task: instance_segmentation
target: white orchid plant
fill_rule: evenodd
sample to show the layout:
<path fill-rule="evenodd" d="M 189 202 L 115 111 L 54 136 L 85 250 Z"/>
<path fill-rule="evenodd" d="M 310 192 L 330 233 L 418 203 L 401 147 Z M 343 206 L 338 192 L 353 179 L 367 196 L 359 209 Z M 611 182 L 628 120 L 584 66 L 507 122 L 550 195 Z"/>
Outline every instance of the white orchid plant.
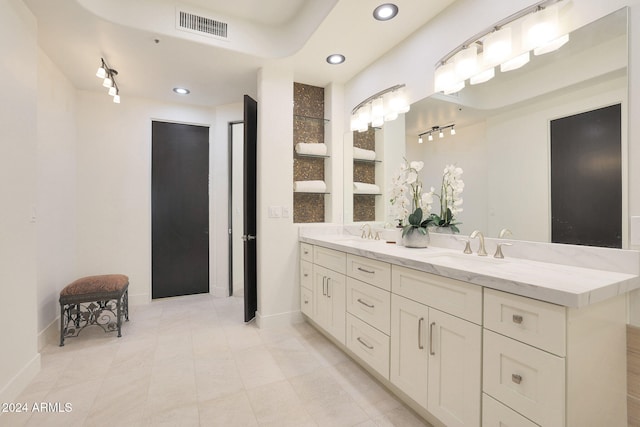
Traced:
<path fill-rule="evenodd" d="M 440 202 L 440 215 L 433 213 L 431 215 L 434 225 L 441 227 L 448 227 L 458 234 L 459 230 L 457 226 L 461 222 L 456 222 L 455 216 L 463 211 L 462 205 L 463 201 L 461 195 L 464 189 L 464 183 L 461 177 L 463 173 L 462 168 L 451 165 L 447 165 L 444 170 L 443 175 L 440 195 L 435 194 L 431 188 L 432 197 L 438 197 Z"/>
<path fill-rule="evenodd" d="M 425 162 L 417 161 L 410 162 L 406 160 L 401 164 L 399 172 L 392 179 L 392 188 L 390 198 L 394 217 L 403 228 L 403 236 L 415 230 L 426 235 L 428 226 L 450 227 L 452 231 L 459 232 L 457 225 L 461 223 L 455 221 L 455 216 L 462 211 L 462 200 L 460 196 L 464 188 L 464 184 L 461 178 L 462 169 L 449 164 L 444 170 L 440 195 L 435 193 L 433 186 L 428 192 L 423 192 L 423 185 L 419 178 L 419 171 L 423 169 Z M 440 200 L 440 214 L 432 213 L 432 206 L 436 197 Z"/>

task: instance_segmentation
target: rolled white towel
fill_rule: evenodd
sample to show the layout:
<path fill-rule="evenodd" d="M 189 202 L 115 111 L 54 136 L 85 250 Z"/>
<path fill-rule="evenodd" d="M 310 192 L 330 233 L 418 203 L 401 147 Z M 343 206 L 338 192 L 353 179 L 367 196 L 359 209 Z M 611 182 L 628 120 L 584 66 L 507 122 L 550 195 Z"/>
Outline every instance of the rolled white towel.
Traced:
<path fill-rule="evenodd" d="M 326 192 L 326 185 L 324 181 L 318 180 L 310 180 L 306 181 L 294 181 L 294 192 L 313 193 L 322 193 Z"/>
<path fill-rule="evenodd" d="M 353 147 L 353 158 L 355 159 L 366 160 L 375 160 L 376 155 L 375 151 L 363 149 L 357 147 Z"/>
<path fill-rule="evenodd" d="M 380 188 L 378 185 L 374 184 L 358 182 L 354 182 L 353 185 L 354 193 L 357 194 L 380 194 Z"/>
<path fill-rule="evenodd" d="M 316 155 L 323 156 L 327 154 L 327 148 L 326 144 L 322 143 L 297 143 L 295 146 L 295 151 L 299 154 Z"/>

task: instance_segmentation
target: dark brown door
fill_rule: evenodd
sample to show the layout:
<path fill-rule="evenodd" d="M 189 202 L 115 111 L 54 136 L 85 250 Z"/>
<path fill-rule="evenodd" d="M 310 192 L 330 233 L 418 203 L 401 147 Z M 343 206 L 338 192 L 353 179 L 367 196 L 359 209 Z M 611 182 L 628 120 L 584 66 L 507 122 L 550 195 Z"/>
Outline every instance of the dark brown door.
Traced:
<path fill-rule="evenodd" d="M 208 234 L 209 214 L 208 208 L 209 144 L 209 128 L 205 127 L 153 121 L 152 126 L 152 299 L 209 292 L 209 238 Z"/>
<path fill-rule="evenodd" d="M 257 256 L 256 233 L 256 213 L 257 205 L 256 198 L 257 188 L 256 184 L 257 148 L 257 102 L 245 94 L 244 99 L 244 204 L 244 234 L 244 304 L 245 314 L 244 319 L 246 323 L 253 319 L 257 310 Z"/>
<path fill-rule="evenodd" d="M 617 104 L 595 110 L 551 121 L 551 199 L 552 221 L 552 243 L 561 243 L 618 248 L 622 248 L 622 208 L 621 105 Z"/>

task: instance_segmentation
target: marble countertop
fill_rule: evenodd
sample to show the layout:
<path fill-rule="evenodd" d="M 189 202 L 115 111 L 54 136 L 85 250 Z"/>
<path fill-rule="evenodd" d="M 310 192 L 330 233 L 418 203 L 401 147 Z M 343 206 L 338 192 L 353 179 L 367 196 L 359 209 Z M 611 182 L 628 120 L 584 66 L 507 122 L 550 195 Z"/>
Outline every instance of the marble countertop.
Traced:
<path fill-rule="evenodd" d="M 458 250 L 436 247 L 421 249 L 408 248 L 380 240 L 371 240 L 345 234 L 329 234 L 325 235 L 300 236 L 300 241 L 340 251 L 455 279 L 490 288 L 569 307 L 584 307 L 640 288 L 640 276 L 632 274 L 515 258 L 496 259 L 491 256 L 480 257 L 475 254 L 465 254 Z"/>

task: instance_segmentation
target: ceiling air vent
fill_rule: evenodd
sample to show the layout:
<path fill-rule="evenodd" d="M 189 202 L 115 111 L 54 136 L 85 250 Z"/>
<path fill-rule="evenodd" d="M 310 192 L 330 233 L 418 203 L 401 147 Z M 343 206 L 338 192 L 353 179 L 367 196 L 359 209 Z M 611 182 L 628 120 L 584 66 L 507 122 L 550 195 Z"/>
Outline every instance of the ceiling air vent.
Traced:
<path fill-rule="evenodd" d="M 182 11 L 179 11 L 178 22 L 178 28 L 184 30 L 216 37 L 226 39 L 228 38 L 228 24 L 217 20 L 205 17 Z"/>

